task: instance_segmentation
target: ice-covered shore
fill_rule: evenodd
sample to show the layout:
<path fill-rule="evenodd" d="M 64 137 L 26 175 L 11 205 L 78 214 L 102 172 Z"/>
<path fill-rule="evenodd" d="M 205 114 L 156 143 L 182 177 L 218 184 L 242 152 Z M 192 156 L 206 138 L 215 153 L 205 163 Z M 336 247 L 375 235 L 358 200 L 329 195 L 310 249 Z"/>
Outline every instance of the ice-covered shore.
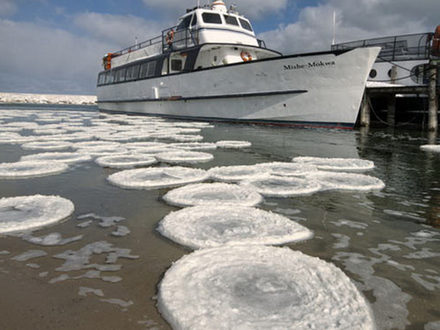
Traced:
<path fill-rule="evenodd" d="M 41 104 L 61 104 L 84 105 L 91 105 L 96 104 L 97 98 L 93 95 L 69 95 L 47 94 L 37 94 L 15 93 L 0 93 L 0 103 L 18 103 Z"/>

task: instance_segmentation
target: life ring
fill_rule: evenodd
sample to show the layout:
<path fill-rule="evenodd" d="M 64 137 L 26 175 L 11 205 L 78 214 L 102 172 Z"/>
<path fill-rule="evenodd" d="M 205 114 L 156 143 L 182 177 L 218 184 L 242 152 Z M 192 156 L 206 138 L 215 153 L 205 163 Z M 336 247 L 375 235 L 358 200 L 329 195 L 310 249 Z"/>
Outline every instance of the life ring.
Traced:
<path fill-rule="evenodd" d="M 440 56 L 440 25 L 438 26 L 437 26 L 433 37 L 432 44 L 432 55 L 436 56 Z"/>
<path fill-rule="evenodd" d="M 252 56 L 249 52 L 243 51 L 242 51 L 240 55 L 243 61 L 245 62 L 252 61 Z"/>
<path fill-rule="evenodd" d="M 171 46 L 172 42 L 173 44 L 174 36 L 174 31 L 172 28 L 171 30 L 167 32 L 166 36 L 166 40 L 167 44 Z"/>

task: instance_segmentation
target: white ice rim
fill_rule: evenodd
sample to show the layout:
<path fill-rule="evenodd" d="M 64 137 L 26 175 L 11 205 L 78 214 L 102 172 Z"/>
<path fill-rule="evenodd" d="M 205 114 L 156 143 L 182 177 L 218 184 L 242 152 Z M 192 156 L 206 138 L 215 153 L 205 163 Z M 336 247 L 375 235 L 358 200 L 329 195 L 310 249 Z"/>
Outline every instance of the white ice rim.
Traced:
<path fill-rule="evenodd" d="M 32 230 L 58 222 L 70 216 L 74 210 L 74 205 L 70 200 L 57 196 L 51 196 L 36 195 L 32 196 L 26 196 L 10 197 L 0 199 L 0 233 L 7 233 Z"/>
<path fill-rule="evenodd" d="M 433 152 L 440 152 L 440 145 L 428 144 L 426 145 L 421 145 L 420 148 L 421 150 Z"/>
<path fill-rule="evenodd" d="M 271 162 L 269 163 L 262 163 L 254 165 L 260 167 L 270 172 L 271 175 L 274 175 L 290 177 L 298 177 L 303 176 L 310 173 L 310 172 L 314 172 L 319 171 L 317 167 L 313 165 L 299 163 L 285 162 Z"/>
<path fill-rule="evenodd" d="M 164 236 L 177 243 L 195 249 L 221 246 L 222 245 L 251 245 L 256 244 L 273 245 L 277 245 L 310 239 L 313 235 L 311 231 L 285 217 L 278 214 L 250 207 L 236 206 L 232 208 L 229 206 L 195 206 L 176 211 L 171 213 L 161 220 L 158 227 L 158 231 Z"/>
<path fill-rule="evenodd" d="M 115 173 L 108 177 L 109 182 L 117 186 L 128 189 L 156 189 L 180 186 L 186 184 L 205 181 L 209 176 L 205 170 L 175 166 L 173 167 L 163 167 L 145 168 L 126 170 Z"/>
<path fill-rule="evenodd" d="M 158 306 L 160 312 L 174 329 L 206 329 L 208 324 L 220 329 L 266 329 L 270 328 L 285 329 L 375 329 L 374 319 L 369 304 L 348 277 L 337 267 L 324 261 L 284 247 L 252 246 L 229 246 L 199 250 L 185 256 L 173 264 L 167 272 L 159 285 Z"/>
<path fill-rule="evenodd" d="M 128 154 L 107 156 L 103 156 L 96 159 L 95 162 L 99 165 L 103 167 L 117 168 L 120 169 L 131 168 L 139 166 L 148 166 L 156 163 L 157 161 L 153 156 L 131 153 L 133 154 Z"/>
<path fill-rule="evenodd" d="M 38 141 L 34 142 L 29 142 L 21 145 L 21 148 L 25 150 L 63 150 L 68 149 L 72 146 L 72 142 L 60 141 Z"/>
<path fill-rule="evenodd" d="M 20 160 L 23 161 L 30 161 L 51 162 L 56 162 L 68 164 L 72 164 L 81 162 L 85 162 L 91 160 L 90 155 L 78 152 L 45 152 L 41 153 L 33 154 L 30 155 L 22 156 Z"/>
<path fill-rule="evenodd" d="M 308 179 L 315 180 L 322 185 L 322 190 L 337 190 L 360 191 L 375 191 L 382 190 L 385 186 L 383 181 L 375 177 L 363 174 L 351 173 L 318 171 L 318 172 L 311 174 L 307 176 Z"/>
<path fill-rule="evenodd" d="M 269 171 L 255 165 L 237 165 L 235 166 L 224 166 L 211 168 L 209 171 L 211 178 L 216 181 L 228 182 L 232 183 L 246 180 L 261 179 L 269 176 Z"/>
<path fill-rule="evenodd" d="M 317 181 L 291 177 L 271 176 L 261 179 L 240 182 L 240 184 L 247 188 L 255 190 L 264 196 L 271 197 L 289 197 L 309 195 L 317 192 L 322 189 L 322 185 Z"/>
<path fill-rule="evenodd" d="M 59 174 L 65 171 L 69 168 L 68 164 L 57 162 L 34 161 L 28 160 L 30 161 L 22 161 L 11 163 L 0 163 L 0 179 L 23 179 L 35 177 L 39 177 L 48 176 L 52 175 Z"/>
<path fill-rule="evenodd" d="M 177 151 L 172 151 L 160 153 L 155 155 L 156 159 L 159 161 L 172 164 L 177 164 L 186 163 L 191 164 L 208 162 L 214 159 L 213 155 L 209 153 L 191 151 L 179 150 Z"/>
<path fill-rule="evenodd" d="M 326 171 L 349 172 L 362 172 L 374 169 L 374 162 L 367 160 L 363 159 L 349 158 L 336 158 L 314 157 L 296 157 L 291 160 L 294 162 L 312 165 L 314 165 L 320 170 Z"/>
<path fill-rule="evenodd" d="M 216 142 L 217 147 L 221 148 L 238 149 L 251 147 L 252 143 L 248 141 L 230 140 L 222 140 Z"/>
<path fill-rule="evenodd" d="M 239 186 L 235 184 L 221 183 L 200 183 L 198 184 L 193 184 L 172 190 L 163 196 L 164 201 L 171 205 L 182 207 L 201 205 L 211 206 L 216 205 L 245 206 L 251 207 L 260 204 L 263 199 L 261 195 L 254 190 Z"/>

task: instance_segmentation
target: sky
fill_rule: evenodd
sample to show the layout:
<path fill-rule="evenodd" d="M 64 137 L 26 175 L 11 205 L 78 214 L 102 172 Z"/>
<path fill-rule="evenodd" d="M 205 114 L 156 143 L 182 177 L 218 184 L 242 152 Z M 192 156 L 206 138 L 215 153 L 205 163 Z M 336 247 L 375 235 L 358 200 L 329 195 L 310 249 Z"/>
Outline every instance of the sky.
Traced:
<path fill-rule="evenodd" d="M 136 39 L 142 41 L 161 34 L 162 30 L 174 25 L 186 9 L 198 5 L 196 0 L 8 0 L 0 0 L 0 92 L 50 93 L 67 94 L 95 94 L 97 74 L 101 69 L 102 55 L 133 45 Z M 336 43 L 368 38 L 416 33 L 433 32 L 440 23 L 440 0 L 246 0 L 226 1 L 227 6 L 236 4 L 240 13 L 250 19 L 258 38 L 265 40 L 267 47 L 288 54 L 329 49 L 333 38 L 333 13 L 336 13 Z M 207 4 L 209 0 L 200 0 L 200 4 Z"/>

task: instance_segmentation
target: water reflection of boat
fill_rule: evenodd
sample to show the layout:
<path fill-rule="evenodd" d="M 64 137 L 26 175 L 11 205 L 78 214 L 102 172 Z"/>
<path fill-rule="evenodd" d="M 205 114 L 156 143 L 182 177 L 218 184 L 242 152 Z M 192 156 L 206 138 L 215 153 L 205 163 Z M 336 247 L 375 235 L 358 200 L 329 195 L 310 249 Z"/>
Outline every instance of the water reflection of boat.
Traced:
<path fill-rule="evenodd" d="M 99 109 L 107 111 L 141 113 L 191 119 L 272 123 L 284 125 L 318 126 L 352 128 L 356 120 L 367 77 L 379 51 L 378 47 L 283 56 L 278 52 L 266 48 L 264 42 L 257 39 L 249 21 L 232 7 L 228 10 L 222 1 L 216 0 L 210 6 L 198 7 L 188 10 L 177 26 L 164 30 L 160 36 L 115 53 L 109 53 L 104 58 L 104 71 L 99 74 L 97 90 Z"/>

